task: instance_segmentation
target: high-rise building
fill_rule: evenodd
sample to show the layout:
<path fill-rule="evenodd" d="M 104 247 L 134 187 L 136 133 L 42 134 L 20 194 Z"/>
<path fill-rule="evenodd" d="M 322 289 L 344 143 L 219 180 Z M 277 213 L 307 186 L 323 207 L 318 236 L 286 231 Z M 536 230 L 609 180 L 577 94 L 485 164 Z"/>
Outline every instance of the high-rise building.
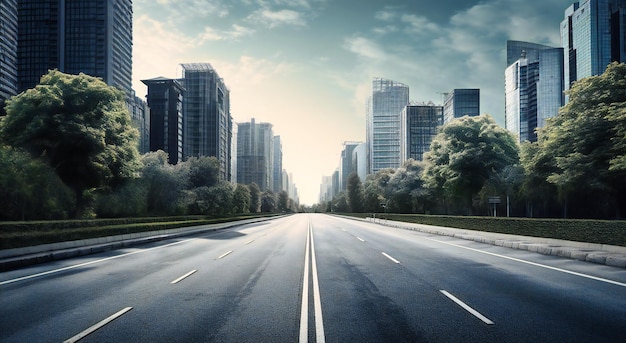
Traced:
<path fill-rule="evenodd" d="M 480 113 L 480 89 L 455 89 L 450 92 L 445 94 L 444 107 L 443 105 L 444 124 L 450 123 L 453 119 L 465 116 L 478 116 Z"/>
<path fill-rule="evenodd" d="M 18 23 L 17 0 L 2 0 L 0 3 L 0 106 L 3 107 L 5 100 L 17 94 L 17 56 L 18 34 Z M 1 107 L 0 114 L 3 110 Z"/>
<path fill-rule="evenodd" d="M 220 178 L 225 181 L 231 181 L 232 118 L 230 114 L 229 91 L 223 80 L 209 63 L 181 63 L 183 75 L 180 81 L 185 89 L 183 100 L 183 158 L 206 156 L 213 156 L 218 159 L 220 167 Z"/>
<path fill-rule="evenodd" d="M 282 175 L 283 171 L 282 164 L 282 145 L 280 136 L 273 136 L 273 164 L 272 171 L 273 175 L 272 190 L 274 193 L 278 193 L 283 190 L 286 190 L 286 184 L 283 184 L 283 179 Z"/>
<path fill-rule="evenodd" d="M 52 68 L 70 74 L 82 73 L 101 78 L 109 85 L 118 87 L 130 97 L 132 85 L 132 0 L 88 0 L 80 1 L 58 0 L 18 0 L 18 45 L 17 49 L 18 73 L 18 92 L 33 87 L 39 83 L 41 76 Z"/>
<path fill-rule="evenodd" d="M 367 172 L 367 164 L 368 166 L 367 159 L 367 144 L 364 142 L 360 142 L 355 148 L 352 154 L 352 163 L 354 171 L 356 172 L 362 182 L 366 182 Z"/>
<path fill-rule="evenodd" d="M 409 105 L 404 108 L 401 115 L 402 125 L 402 134 L 401 155 L 403 165 L 406 160 L 411 159 L 422 161 L 425 152 L 429 151 L 432 138 L 437 135 L 438 129 L 443 123 L 443 107 L 430 103 L 419 105 Z"/>
<path fill-rule="evenodd" d="M 557 115 L 559 108 L 564 104 L 563 85 L 563 48 L 542 48 L 538 50 L 522 51 L 520 57 L 505 70 L 505 127 L 518 136 L 520 141 L 537 141 L 536 129 L 544 126 L 546 119 Z"/>
<path fill-rule="evenodd" d="M 150 126 L 149 151 L 153 151 L 162 150 L 168 153 L 168 163 L 175 164 L 183 160 L 183 113 L 182 108 L 184 88 L 179 81 L 172 79 L 161 77 L 141 81 L 147 86 L 147 102 L 150 109 Z"/>
<path fill-rule="evenodd" d="M 268 123 L 257 123 L 253 117 L 250 122 L 238 123 L 237 146 L 237 183 L 248 185 L 254 182 L 258 185 L 261 191 L 273 190 L 273 168 L 274 144 L 272 124 Z"/>
<path fill-rule="evenodd" d="M 565 10 L 565 16 L 560 27 L 562 48 L 564 48 L 564 62 L 565 90 L 569 89 L 573 82 L 589 76 L 602 74 L 610 62 L 616 61 L 621 62 L 626 62 L 626 19 L 626 0 L 584 0 L 573 4 Z"/>
<path fill-rule="evenodd" d="M 353 163 L 353 153 L 356 148 L 361 142 L 344 142 L 340 160 L 339 169 L 339 176 L 340 178 L 339 183 L 340 191 L 344 191 L 347 190 L 347 183 L 349 175 L 353 172 L 356 172 L 355 166 Z"/>
<path fill-rule="evenodd" d="M 141 98 L 135 95 L 134 89 L 131 94 L 127 98 L 126 103 L 130 114 L 132 125 L 138 130 L 139 134 L 138 150 L 140 154 L 144 154 L 150 151 L 149 147 L 150 135 L 150 110 L 146 102 Z"/>
<path fill-rule="evenodd" d="M 404 84 L 384 78 L 374 78 L 372 84 L 372 96 L 368 99 L 367 110 L 367 125 L 366 129 L 367 133 L 368 157 L 369 164 L 368 169 L 370 175 L 386 168 L 398 168 L 401 166 L 400 161 L 400 114 L 402 110 L 409 102 L 409 87 Z"/>

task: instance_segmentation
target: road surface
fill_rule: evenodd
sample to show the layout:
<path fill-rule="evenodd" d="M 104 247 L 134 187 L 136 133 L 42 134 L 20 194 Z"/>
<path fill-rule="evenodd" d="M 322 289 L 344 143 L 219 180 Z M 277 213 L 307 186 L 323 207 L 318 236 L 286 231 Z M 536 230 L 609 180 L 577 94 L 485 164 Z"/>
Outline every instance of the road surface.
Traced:
<path fill-rule="evenodd" d="M 426 342 L 623 342 L 626 336 L 626 270 L 457 239 L 391 228 L 372 223 L 319 214 L 299 214 L 230 229 L 34 266 L 0 274 L 0 342 Z"/>

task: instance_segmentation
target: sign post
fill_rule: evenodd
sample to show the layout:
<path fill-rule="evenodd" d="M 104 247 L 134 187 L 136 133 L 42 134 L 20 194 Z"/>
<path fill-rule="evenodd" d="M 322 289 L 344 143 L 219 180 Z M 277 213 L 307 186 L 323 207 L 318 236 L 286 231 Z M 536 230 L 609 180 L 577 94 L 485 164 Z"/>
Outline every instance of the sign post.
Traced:
<path fill-rule="evenodd" d="M 496 217 L 497 217 L 497 205 L 501 203 L 501 199 L 500 196 L 490 196 L 488 199 L 488 203 L 493 205 L 493 216 Z"/>

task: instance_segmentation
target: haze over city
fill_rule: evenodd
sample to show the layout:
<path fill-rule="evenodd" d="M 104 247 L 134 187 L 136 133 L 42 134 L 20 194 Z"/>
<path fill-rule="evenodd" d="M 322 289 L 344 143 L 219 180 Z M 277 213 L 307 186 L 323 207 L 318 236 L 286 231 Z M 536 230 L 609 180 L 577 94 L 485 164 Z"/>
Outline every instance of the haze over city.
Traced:
<path fill-rule="evenodd" d="M 572 2 L 567 0 L 539 1 L 497 0 L 491 1 L 366 1 L 329 1 L 323 0 L 275 1 L 199 1 L 138 0 L 133 2 L 134 10 L 133 86 L 138 96 L 144 97 L 147 89 L 140 80 L 161 76 L 180 77 L 180 62 L 207 62 L 213 66 L 230 89 L 231 113 L 236 123 L 255 118 L 257 122 L 268 122 L 274 124 L 274 134 L 281 136 L 283 147 L 283 167 L 293 175 L 303 205 L 317 203 L 321 178 L 332 173 L 338 165 L 343 141 L 365 141 L 365 108 L 373 77 L 384 77 L 410 85 L 410 100 L 442 103 L 442 93 L 457 88 L 481 88 L 481 112 L 491 115 L 504 127 L 504 78 L 506 42 L 509 38 L 560 47 L 559 27 L 564 11 Z"/>

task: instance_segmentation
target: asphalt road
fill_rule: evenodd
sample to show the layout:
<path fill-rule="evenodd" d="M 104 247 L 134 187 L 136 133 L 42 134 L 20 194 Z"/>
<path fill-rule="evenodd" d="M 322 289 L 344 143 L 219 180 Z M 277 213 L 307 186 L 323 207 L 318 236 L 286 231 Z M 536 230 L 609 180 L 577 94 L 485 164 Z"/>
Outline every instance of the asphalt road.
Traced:
<path fill-rule="evenodd" d="M 296 342 L 300 341 L 359 342 L 623 342 L 626 336 L 626 270 L 446 237 L 390 228 L 376 224 L 323 215 L 301 214 L 211 233 L 34 266 L 0 274 L 0 342 Z"/>

